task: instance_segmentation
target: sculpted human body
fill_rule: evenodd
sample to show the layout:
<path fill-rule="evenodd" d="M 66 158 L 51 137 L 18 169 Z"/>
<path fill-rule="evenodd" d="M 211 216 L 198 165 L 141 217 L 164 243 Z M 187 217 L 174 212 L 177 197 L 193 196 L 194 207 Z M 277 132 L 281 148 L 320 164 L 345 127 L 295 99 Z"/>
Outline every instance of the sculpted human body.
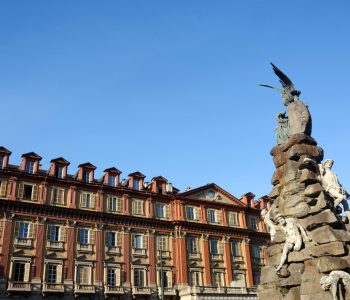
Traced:
<path fill-rule="evenodd" d="M 326 290 L 330 290 L 331 294 L 332 294 L 333 300 L 345 300 L 349 299 L 350 295 L 350 275 L 347 273 L 343 271 L 333 271 L 327 275 L 322 277 L 320 281 L 320 282 L 322 289 Z M 343 297 L 342 288 L 341 283 L 342 283 L 345 289 L 346 294 L 347 298 Z"/>
<path fill-rule="evenodd" d="M 271 214 L 271 209 L 267 210 L 265 207 L 261 212 L 261 217 L 262 217 L 265 224 L 267 228 L 267 231 L 270 233 L 271 239 L 272 242 L 276 233 L 276 231 L 275 224 L 272 222 L 270 212 Z"/>

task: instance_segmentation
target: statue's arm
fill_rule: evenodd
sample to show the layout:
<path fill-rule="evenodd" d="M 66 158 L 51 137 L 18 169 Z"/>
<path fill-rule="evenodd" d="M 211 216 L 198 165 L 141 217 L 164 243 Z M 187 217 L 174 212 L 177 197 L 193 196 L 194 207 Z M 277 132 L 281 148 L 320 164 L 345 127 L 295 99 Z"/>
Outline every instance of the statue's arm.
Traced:
<path fill-rule="evenodd" d="M 304 239 L 309 240 L 307 241 L 311 241 L 311 238 L 309 238 L 306 231 L 301 225 L 297 224 L 298 227 Z"/>

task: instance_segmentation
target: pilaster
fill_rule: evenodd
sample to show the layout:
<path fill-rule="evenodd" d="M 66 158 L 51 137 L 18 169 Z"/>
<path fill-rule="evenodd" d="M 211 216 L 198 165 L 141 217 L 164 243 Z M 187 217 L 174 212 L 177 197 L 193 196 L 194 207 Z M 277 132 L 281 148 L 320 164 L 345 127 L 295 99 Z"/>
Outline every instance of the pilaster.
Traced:
<path fill-rule="evenodd" d="M 245 239 L 244 242 L 244 253 L 243 253 L 246 265 L 247 272 L 246 275 L 247 276 L 246 279 L 247 287 L 250 287 L 254 285 L 252 268 L 251 255 L 250 243 L 250 239 Z"/>
<path fill-rule="evenodd" d="M 204 205 L 201 205 L 200 208 L 201 217 L 202 221 L 203 224 L 207 224 L 208 223 L 207 220 L 207 214 L 206 209 Z"/>
<path fill-rule="evenodd" d="M 42 288 L 41 287 L 42 280 L 43 276 L 43 269 L 44 251 L 45 233 L 45 228 L 46 218 L 37 218 L 36 226 L 37 230 L 36 234 L 35 251 L 34 268 L 34 272 L 32 282 L 32 284 L 37 285 L 38 289 Z"/>
<path fill-rule="evenodd" d="M 67 284 L 72 286 L 73 285 L 74 277 L 74 261 L 75 245 L 76 241 L 75 236 L 75 228 L 76 222 L 74 221 L 68 221 L 66 230 L 67 232 L 67 256 L 65 277 L 64 282 L 65 286 Z"/>
<path fill-rule="evenodd" d="M 149 286 L 153 288 L 154 287 L 155 289 L 156 285 L 156 258 L 155 239 L 155 231 L 153 230 L 148 233 L 148 248 L 149 268 Z"/>
<path fill-rule="evenodd" d="M 209 243 L 209 239 L 208 241 L 209 236 L 207 235 L 202 235 L 202 257 L 204 270 L 203 283 L 204 286 L 211 286 L 211 275 L 210 260 Z"/>
<path fill-rule="evenodd" d="M 39 204 L 45 204 L 47 199 L 47 182 L 45 181 L 41 183 L 39 187 L 39 192 L 40 190 L 39 194 L 38 201 Z"/>
<path fill-rule="evenodd" d="M 76 208 L 76 186 L 70 186 L 69 191 L 70 196 L 69 199 L 68 207 L 71 208 Z"/>
<path fill-rule="evenodd" d="M 7 195 L 9 200 L 16 200 L 17 184 L 17 177 L 10 177 L 10 181 L 9 179 L 10 185 L 8 191 L 8 195 Z"/>
<path fill-rule="evenodd" d="M 230 248 L 230 240 L 228 237 L 224 237 L 222 242 L 224 243 L 224 259 L 226 270 L 225 277 L 225 281 L 227 286 L 231 286 L 231 283 L 233 279 L 232 270 L 232 258 Z"/>
<path fill-rule="evenodd" d="M 6 287 L 7 276 L 9 269 L 10 247 L 12 238 L 13 228 L 13 217 L 11 216 L 5 216 L 3 234 L 3 236 L 2 255 L 0 255 L 0 289 L 1 289 Z"/>
<path fill-rule="evenodd" d="M 123 251 L 124 267 L 123 265 L 124 270 L 125 278 L 123 278 L 124 281 L 123 286 L 126 287 L 130 287 L 131 285 L 131 271 L 130 258 L 131 254 L 130 243 L 130 230 L 129 228 L 125 228 L 123 232 Z"/>
<path fill-rule="evenodd" d="M 96 227 L 95 232 L 95 240 L 96 246 L 95 244 L 96 258 L 96 263 L 94 283 L 96 287 L 102 287 L 103 283 L 103 266 L 104 256 L 103 231 L 104 225 L 100 224 L 99 223 Z M 98 291 L 96 292 L 100 293 L 103 291 Z"/>
<path fill-rule="evenodd" d="M 123 206 L 124 210 L 124 214 L 126 215 L 130 215 L 130 201 L 129 196 L 128 194 L 124 194 L 122 200 L 124 205 Z"/>
<path fill-rule="evenodd" d="M 177 281 L 177 285 L 180 286 L 188 286 L 188 281 L 187 260 L 186 241 L 185 236 L 186 238 L 186 233 L 182 232 L 181 227 L 176 227 L 175 238 L 174 237 L 175 242 L 176 252 L 175 250 L 176 260 L 175 269 Z"/>

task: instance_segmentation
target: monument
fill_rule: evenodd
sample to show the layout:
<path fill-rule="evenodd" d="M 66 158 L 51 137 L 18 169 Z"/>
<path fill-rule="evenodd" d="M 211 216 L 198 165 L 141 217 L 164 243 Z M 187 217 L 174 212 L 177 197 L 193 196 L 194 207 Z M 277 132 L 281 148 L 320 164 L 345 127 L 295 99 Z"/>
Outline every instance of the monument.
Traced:
<path fill-rule="evenodd" d="M 276 138 L 276 146 L 272 148 L 271 153 L 276 169 L 272 178 L 273 187 L 270 196 L 273 200 L 271 209 L 262 211 L 262 217 L 271 235 L 271 244 L 269 248 L 269 264 L 261 269 L 261 277 L 258 293 L 260 300 L 298 300 L 340 300 L 350 299 L 350 257 L 349 253 L 350 245 L 350 227 L 349 223 L 350 213 L 347 201 L 349 195 L 332 169 L 333 160 L 327 160 L 322 163 L 324 154 L 323 149 L 318 146 L 315 139 L 311 137 L 312 129 L 312 120 L 308 107 L 299 99 L 300 91 L 295 90 L 293 83 L 282 71 L 272 64 L 273 70 L 278 77 L 282 85 L 282 89 L 267 85 L 261 85 L 278 90 L 281 94 L 283 104 L 287 107 L 287 112 L 283 111 L 277 115 Z"/>

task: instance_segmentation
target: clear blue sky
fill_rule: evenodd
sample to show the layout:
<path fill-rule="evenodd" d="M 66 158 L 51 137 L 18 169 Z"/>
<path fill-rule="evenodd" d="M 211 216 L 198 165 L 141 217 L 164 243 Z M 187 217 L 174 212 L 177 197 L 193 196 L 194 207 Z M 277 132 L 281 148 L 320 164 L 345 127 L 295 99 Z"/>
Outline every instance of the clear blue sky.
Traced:
<path fill-rule="evenodd" d="M 50 159 L 62 156 L 71 162 L 69 173 L 75 173 L 78 164 L 89 161 L 97 166 L 97 177 L 101 176 L 105 168 L 115 166 L 123 171 L 122 178 L 135 171 L 140 171 L 150 179 L 161 174 L 181 190 L 214 182 L 238 197 L 249 191 L 259 196 L 270 193 L 270 182 L 274 168 L 269 152 L 274 145 L 275 115 L 284 108 L 277 93 L 257 86 L 257 83 L 279 84 L 268 63 L 273 62 L 288 74 L 302 93 L 300 98 L 309 104 L 313 119 L 313 135 L 324 149 L 326 157 L 335 158 L 334 168 L 344 185 L 350 189 L 349 122 L 350 18 L 350 1 L 280 1 L 186 0 L 166 1 L 162 0 L 116 1 L 8 1 L 0 1 L 0 79 L 1 133 L 0 144 L 13 151 L 11 162 L 18 164 L 22 153 L 34 151 L 41 155 L 43 167 L 48 168 Z"/>

